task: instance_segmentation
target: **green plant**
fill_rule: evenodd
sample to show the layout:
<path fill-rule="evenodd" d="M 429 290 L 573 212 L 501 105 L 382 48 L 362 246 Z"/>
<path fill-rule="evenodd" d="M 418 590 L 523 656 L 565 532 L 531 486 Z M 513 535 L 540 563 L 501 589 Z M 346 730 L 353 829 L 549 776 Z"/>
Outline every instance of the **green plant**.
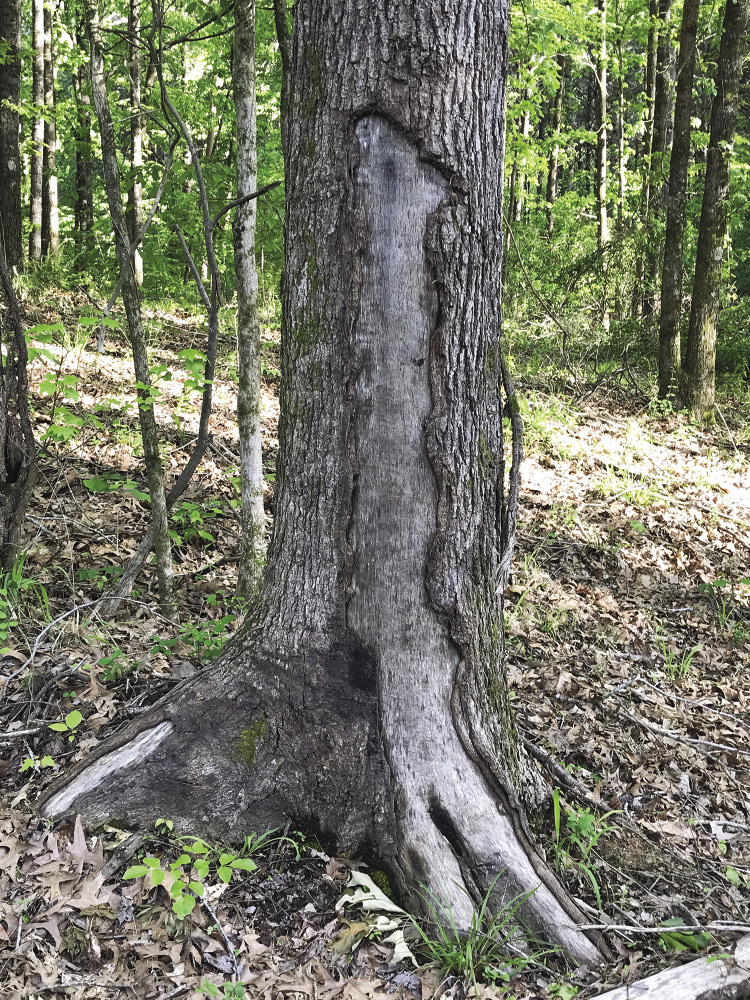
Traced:
<path fill-rule="evenodd" d="M 234 613 L 230 612 L 217 619 L 206 622 L 188 622 L 180 625 L 177 635 L 168 638 L 158 639 L 152 648 L 152 653 L 160 653 L 171 656 L 177 643 L 183 643 L 191 647 L 199 658 L 205 661 L 213 660 L 220 655 L 226 643 L 233 633 L 232 627 L 238 616 Z"/>
<path fill-rule="evenodd" d="M 666 931 L 659 935 L 659 943 L 663 950 L 675 952 L 688 951 L 698 951 L 709 946 L 711 942 L 710 934 L 690 931 L 684 929 L 684 922 L 682 918 L 677 917 L 665 920 L 658 926 L 666 928 L 683 928 L 682 930 Z"/>
<path fill-rule="evenodd" d="M 0 575 L 0 642 L 5 643 L 8 639 L 11 629 L 17 626 L 19 614 L 28 597 L 32 597 L 35 603 L 41 610 L 46 621 L 51 619 L 46 588 L 25 574 L 25 565 L 26 553 L 21 553 L 16 559 L 10 569 Z"/>
<path fill-rule="evenodd" d="M 572 1000 L 577 996 L 579 991 L 577 987 L 570 984 L 558 983 L 550 986 L 548 990 L 549 995 L 559 998 L 559 1000 Z"/>
<path fill-rule="evenodd" d="M 562 828 L 562 807 L 560 790 L 556 788 L 553 793 L 553 807 L 555 831 L 554 848 L 556 870 L 559 871 L 570 864 L 582 872 L 589 879 L 600 910 L 602 906 L 600 888 L 595 874 L 592 854 L 601 836 L 616 828 L 605 822 L 609 817 L 616 814 L 618 810 L 610 810 L 600 817 L 583 807 L 577 809 L 564 807 L 565 817 L 565 829 Z"/>
<path fill-rule="evenodd" d="M 665 637 L 661 637 L 660 642 L 660 646 L 665 665 L 665 669 L 671 680 L 674 680 L 677 676 L 682 677 L 686 676 L 696 655 L 702 648 L 701 644 L 697 644 L 688 651 L 684 652 L 680 655 L 675 649 L 668 645 Z"/>
<path fill-rule="evenodd" d="M 197 989 L 197 992 L 213 997 L 219 997 L 225 1000 L 245 1000 L 245 989 L 244 985 L 239 983 L 235 984 L 229 983 L 224 984 L 223 987 L 219 987 L 212 983 L 205 977 L 201 984 Z"/>
<path fill-rule="evenodd" d="M 492 895 L 498 876 L 491 884 L 478 909 L 474 909 L 468 929 L 459 928 L 451 909 L 429 891 L 425 894 L 428 916 L 425 927 L 415 920 L 414 925 L 420 938 L 420 947 L 443 974 L 459 977 L 476 987 L 478 982 L 508 982 L 513 975 L 532 965 L 537 965 L 543 955 L 550 953 L 551 949 L 542 950 L 522 930 L 518 911 L 534 892 L 523 893 L 493 914 L 490 909 Z M 532 953 L 528 952 L 529 943 L 535 947 Z"/>
<path fill-rule="evenodd" d="M 68 740 L 72 742 L 76 737 L 78 727 L 83 720 L 81 712 L 75 709 L 66 715 L 64 721 L 56 723 L 50 724 L 49 728 L 54 731 L 68 734 Z"/>
<path fill-rule="evenodd" d="M 224 514 L 223 503 L 217 500 L 213 500 L 203 506 L 190 501 L 182 501 L 171 514 L 171 519 L 178 530 L 171 530 L 170 534 L 175 544 L 180 545 L 184 542 L 196 542 L 201 541 L 211 543 L 215 542 L 215 537 L 206 529 L 206 523 Z"/>
<path fill-rule="evenodd" d="M 114 682 L 119 680 L 134 669 L 132 662 L 128 662 L 127 654 L 117 646 L 114 646 L 111 653 L 102 657 L 97 661 L 97 665 L 105 667 L 101 676 L 103 683 L 109 683 Z"/>
<path fill-rule="evenodd" d="M 52 757 L 48 755 L 37 757 L 30 751 L 30 756 L 26 757 L 23 761 L 20 768 L 20 773 L 33 769 L 35 773 L 39 772 L 41 769 L 50 767 L 55 768 L 58 766 Z"/>
<path fill-rule="evenodd" d="M 710 582 L 699 583 L 699 593 L 708 595 L 713 603 L 720 629 L 724 631 L 734 612 L 737 594 L 737 590 L 750 586 L 750 579 L 744 578 L 737 581 L 720 578 Z"/>
<path fill-rule="evenodd" d="M 154 888 L 163 887 L 169 896 L 172 910 L 179 919 L 184 919 L 192 912 L 198 899 L 204 896 L 207 885 L 217 880 L 226 884 L 230 882 L 235 871 L 253 872 L 258 866 L 249 856 L 270 843 L 290 839 L 285 837 L 274 837 L 272 831 L 259 836 L 252 834 L 246 837 L 242 848 L 238 851 L 212 846 L 200 838 L 189 836 L 177 837 L 167 843 L 168 850 L 159 855 L 155 853 L 144 854 L 139 863 L 130 866 L 123 875 L 125 880 L 147 877 Z M 155 825 L 160 834 L 171 834 L 172 820 L 158 819 Z"/>

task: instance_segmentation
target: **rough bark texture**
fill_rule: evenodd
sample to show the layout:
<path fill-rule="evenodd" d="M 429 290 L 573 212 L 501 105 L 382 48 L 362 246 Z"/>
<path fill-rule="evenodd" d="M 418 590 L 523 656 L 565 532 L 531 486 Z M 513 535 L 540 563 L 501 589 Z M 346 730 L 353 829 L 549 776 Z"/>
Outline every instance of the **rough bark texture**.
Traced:
<path fill-rule="evenodd" d="M 31 261 L 38 262 L 42 260 L 42 205 L 43 183 L 44 112 L 44 0 L 33 0 L 32 8 L 33 16 L 33 61 L 32 94 L 35 115 L 32 128 L 32 142 L 30 172 L 30 217 L 31 227 L 29 239 L 29 257 Z"/>
<path fill-rule="evenodd" d="M 130 164 L 132 175 L 131 182 L 128 188 L 126 216 L 129 236 L 131 243 L 138 239 L 143 220 L 142 189 L 140 175 L 143 164 L 143 115 L 141 109 L 141 0 L 131 0 L 130 4 L 128 26 L 128 49 L 130 104 Z M 140 251 L 136 250 L 132 260 L 138 286 L 143 284 L 143 265 Z"/>
<path fill-rule="evenodd" d="M 7 48 L 5 60 L 0 65 L 0 219 L 1 225 L 0 238 L 8 267 L 20 270 L 23 265 L 21 183 L 21 164 L 19 146 L 19 115 L 15 109 L 20 103 L 21 63 L 20 59 L 21 37 L 21 0 L 0 0 L 0 39 Z"/>
<path fill-rule="evenodd" d="M 94 104 L 100 126 L 104 182 L 114 230 L 116 253 L 124 275 L 122 291 L 137 384 L 138 408 L 153 521 L 156 526 L 155 547 L 160 598 L 165 609 L 172 605 L 174 581 L 162 466 L 158 445 L 158 428 L 149 396 L 150 380 L 147 347 L 141 314 L 139 290 L 135 271 L 130 260 L 130 245 L 120 187 L 120 176 L 117 161 L 115 136 L 106 88 L 101 34 L 96 0 L 86 0 L 87 29 L 91 44 L 91 75 Z"/>
<path fill-rule="evenodd" d="M 48 814 L 75 809 L 89 819 L 134 824 L 168 814 L 179 825 L 230 835 L 281 825 L 291 816 L 340 849 L 376 850 L 414 899 L 422 882 L 450 904 L 458 923 L 467 924 L 472 904 L 494 883 L 497 902 L 534 889 L 522 910 L 529 926 L 563 944 L 578 960 L 596 962 L 599 952 L 586 936 L 572 927 L 578 913 L 532 846 L 521 802 L 537 800 L 539 781 L 519 746 L 510 707 L 504 664 L 502 593 L 512 552 L 521 443 L 517 406 L 499 355 L 504 80 L 507 66 L 507 4 L 496 0 L 359 2 L 299 0 L 295 9 L 288 151 L 280 465 L 275 526 L 264 585 L 241 634 L 217 664 L 130 725 L 93 765 L 84 762 L 43 807 Z M 512 460 L 504 455 L 504 432 L 512 427 Z"/>
<path fill-rule="evenodd" d="M 660 232 L 655 232 L 654 225 L 661 218 L 664 206 L 665 176 L 665 158 L 667 150 L 667 136 L 672 94 L 671 77 L 672 54 L 670 17 L 672 0 L 659 0 L 659 15 L 653 131 L 649 164 L 650 184 L 650 196 L 648 226 L 649 237 L 645 280 L 646 290 L 643 307 L 643 315 L 649 315 L 653 313 L 658 296 L 657 282 L 660 271 L 662 242 Z"/>
<path fill-rule="evenodd" d="M 712 107 L 710 132 L 689 327 L 684 370 L 684 386 L 687 403 L 697 417 L 712 420 L 715 401 L 715 361 L 722 265 L 726 233 L 731 159 L 737 115 L 743 60 L 747 42 L 749 0 L 734 0 L 726 5 L 717 72 L 716 91 Z"/>
<path fill-rule="evenodd" d="M 85 270 L 87 252 L 90 248 L 93 225 L 93 186 L 91 152 L 91 117 L 90 74 L 88 61 L 79 67 L 74 68 L 72 75 L 76 108 L 75 142 L 76 156 L 76 172 L 75 176 L 76 198 L 74 219 L 77 254 L 76 262 L 79 269 Z M 82 50 L 86 51 L 85 25 L 81 24 L 71 32 L 73 39 Z M 77 17 L 77 11 L 73 7 L 72 18 Z"/>
<path fill-rule="evenodd" d="M 42 256 L 55 255 L 59 252 L 60 233 L 58 195 L 57 156 L 57 135 L 55 113 L 55 52 L 53 40 L 52 12 L 49 6 L 45 6 L 44 15 L 44 99 L 45 109 L 44 132 L 42 215 Z"/>
<path fill-rule="evenodd" d="M 0 436 L 0 564 L 5 569 L 11 567 L 18 554 L 21 531 L 26 508 L 36 479 L 36 450 L 29 412 L 27 370 L 27 348 L 21 321 L 20 311 L 13 287 L 10 273 L 0 247 L 0 301 L 3 305 L 0 321 Z"/>
<path fill-rule="evenodd" d="M 687 182 L 689 165 L 692 110 L 692 95 L 696 56 L 696 43 L 700 0 L 685 0 L 683 11 L 678 62 L 673 141 L 670 164 L 664 255 L 662 274 L 659 337 L 659 396 L 664 399 L 677 390 L 681 366 L 680 326 L 683 272 L 683 243 L 687 197 Z"/>
<path fill-rule="evenodd" d="M 263 498 L 263 473 L 260 416 L 260 330 L 258 307 L 258 279 L 255 256 L 255 241 L 257 202 L 253 199 L 238 207 L 234 225 L 234 254 L 237 285 L 237 334 L 239 365 L 238 418 L 242 499 L 242 533 L 238 582 L 238 594 L 251 597 L 257 590 L 261 581 L 265 547 L 265 516 Z M 241 198 L 254 192 L 257 186 L 257 146 L 255 80 L 255 0 L 235 0 L 235 40 L 232 78 L 237 119 L 237 195 Z"/>

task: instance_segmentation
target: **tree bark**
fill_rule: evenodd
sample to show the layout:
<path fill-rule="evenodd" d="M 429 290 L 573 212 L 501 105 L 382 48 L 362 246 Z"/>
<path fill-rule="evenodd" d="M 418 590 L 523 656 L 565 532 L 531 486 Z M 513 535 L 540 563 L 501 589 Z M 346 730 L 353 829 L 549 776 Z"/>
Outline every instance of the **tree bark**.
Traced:
<path fill-rule="evenodd" d="M 670 164 L 664 256 L 662 272 L 659 338 L 659 397 L 665 400 L 678 389 L 681 366 L 680 328 L 683 273 L 683 244 L 687 198 L 687 181 L 690 156 L 693 84 L 696 58 L 696 46 L 700 0 L 684 0 L 678 63 L 673 140 Z"/>
<path fill-rule="evenodd" d="M 45 131 L 44 116 L 44 0 L 33 0 L 32 8 L 33 16 L 33 63 L 32 96 L 35 115 L 32 128 L 32 143 L 30 173 L 30 214 L 29 259 L 34 262 L 40 262 L 42 258 L 42 210 L 43 188 L 44 136 Z"/>
<path fill-rule="evenodd" d="M 13 287 L 10 273 L 0 246 L 0 293 L 5 304 L 0 320 L 0 394 L 0 564 L 5 571 L 12 566 L 18 554 L 24 516 L 37 476 L 36 450 L 29 410 L 27 368 L 27 348 L 18 304 Z"/>
<path fill-rule="evenodd" d="M 91 118 L 90 73 L 88 58 L 81 66 L 74 68 L 72 74 L 74 93 L 76 104 L 75 144 L 76 158 L 76 172 L 75 176 L 76 196 L 74 219 L 76 247 L 77 247 L 76 266 L 78 270 L 85 271 L 87 264 L 87 254 L 90 249 L 91 235 L 93 228 L 93 186 L 91 152 Z M 74 6 L 71 13 L 71 35 L 75 44 L 86 52 L 85 24 L 76 25 L 77 11 Z"/>
<path fill-rule="evenodd" d="M 609 242 L 609 234 L 607 204 L 607 46 L 607 0 L 596 0 L 601 20 L 600 49 L 596 72 L 598 91 L 596 98 L 596 130 L 597 138 L 596 161 L 597 234 L 598 244 L 600 250 Z"/>
<path fill-rule="evenodd" d="M 291 34 L 289 29 L 287 0 L 273 0 L 274 17 L 276 34 L 282 68 L 281 106 L 280 108 L 282 152 L 286 155 L 288 140 L 289 94 L 291 67 Z"/>
<path fill-rule="evenodd" d="M 238 419 L 242 500 L 242 530 L 237 591 L 241 597 L 252 597 L 260 586 L 265 549 L 265 516 L 263 498 L 263 472 L 260 418 L 260 328 L 258 308 L 258 279 L 255 256 L 255 241 L 257 202 L 253 199 L 238 207 L 234 224 L 234 255 L 237 286 L 237 335 L 239 364 Z M 237 119 L 237 194 L 240 199 L 257 189 L 257 149 L 255 71 L 255 0 L 235 0 L 235 40 L 232 78 Z"/>
<path fill-rule="evenodd" d="M 265 581 L 240 635 L 218 663 L 128 726 L 93 762 L 85 761 L 43 804 L 46 814 L 79 811 L 89 820 L 144 823 L 167 814 L 179 829 L 200 828 L 225 836 L 282 825 L 291 817 L 337 848 L 377 851 L 413 901 L 424 884 L 450 905 L 458 925 L 468 926 L 474 904 L 493 887 L 495 903 L 529 892 L 521 911 L 527 926 L 561 943 L 578 961 L 597 962 L 598 948 L 574 925 L 578 912 L 533 848 L 522 803 L 539 801 L 540 780 L 523 753 L 514 727 L 504 664 L 502 593 L 511 559 L 518 497 L 520 430 L 517 402 L 500 357 L 500 301 L 503 123 L 508 21 L 506 0 L 467 0 L 462 4 L 298 0 L 294 25 L 286 196 L 282 403 L 277 510 Z M 504 453 L 506 430 L 513 438 L 509 456 Z"/>
<path fill-rule="evenodd" d="M 130 154 L 131 182 L 128 187 L 126 216 L 129 236 L 131 243 L 137 240 L 143 221 L 141 171 L 143 164 L 143 131 L 144 123 L 141 108 L 141 0 L 130 0 L 128 27 L 128 51 L 130 114 Z M 137 284 L 141 286 L 143 282 L 143 265 L 140 251 L 136 250 L 133 261 Z"/>
<path fill-rule="evenodd" d="M 550 155 L 545 196 L 547 221 L 547 233 L 550 238 L 554 230 L 554 206 L 557 196 L 557 186 L 559 165 L 560 147 L 559 137 L 562 124 L 567 63 L 566 57 L 562 54 L 557 55 L 558 83 L 552 117 L 552 130 L 554 141 Z"/>
<path fill-rule="evenodd" d="M 129 260 L 130 246 L 120 187 L 120 176 L 117 161 L 115 135 L 106 87 L 103 54 L 97 0 L 86 0 L 85 9 L 88 33 L 91 45 L 91 75 L 94 104 L 100 127 L 104 181 L 114 232 L 116 252 L 124 276 L 122 292 L 135 371 L 139 416 L 150 499 L 152 519 L 156 527 L 154 546 L 161 604 L 168 610 L 173 605 L 174 579 L 164 486 L 164 477 L 158 442 L 158 428 L 150 395 L 150 380 L 147 347 L 140 306 L 140 296 L 135 270 Z"/>
<path fill-rule="evenodd" d="M 710 132 L 689 327 L 683 376 L 686 400 L 694 415 L 700 419 L 713 420 L 715 400 L 715 361 L 722 265 L 726 233 L 731 159 L 737 116 L 743 60 L 747 42 L 749 0 L 734 0 L 726 5 L 717 72 L 716 91 L 712 107 Z"/>
<path fill-rule="evenodd" d="M 0 241 L 9 268 L 20 271 L 23 267 L 21 176 L 21 164 L 19 144 L 19 115 L 16 109 L 20 104 L 21 82 L 21 0 L 0 0 L 0 39 L 6 47 L 6 56 L 0 67 L 0 220 L 1 224 Z"/>
<path fill-rule="evenodd" d="M 55 112 L 55 53 L 53 36 L 52 9 L 45 4 L 44 13 L 44 103 L 45 107 L 44 128 L 42 213 L 42 257 L 49 255 L 55 256 L 59 251 L 60 232 L 59 219 L 57 161 L 57 136 Z"/>
<path fill-rule="evenodd" d="M 658 221 L 662 215 L 665 174 L 664 165 L 667 148 L 667 137 L 672 91 L 670 75 L 672 56 L 670 14 L 673 0 L 660 0 L 656 68 L 656 78 L 652 141 L 648 168 L 650 177 L 649 184 L 650 195 L 648 225 L 649 238 L 645 282 L 646 290 L 643 306 L 643 315 L 647 316 L 653 313 L 658 296 L 657 282 L 661 263 L 661 235 L 658 229 Z"/>

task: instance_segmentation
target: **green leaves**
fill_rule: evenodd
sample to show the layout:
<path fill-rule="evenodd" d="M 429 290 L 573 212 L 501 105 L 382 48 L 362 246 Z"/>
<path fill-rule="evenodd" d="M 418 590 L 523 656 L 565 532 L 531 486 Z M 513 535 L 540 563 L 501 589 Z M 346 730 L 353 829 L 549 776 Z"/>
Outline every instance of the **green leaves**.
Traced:
<path fill-rule="evenodd" d="M 709 946 L 711 942 L 711 934 L 683 930 L 663 933 L 659 937 L 660 943 L 665 950 L 678 952 L 687 950 L 698 951 Z M 660 923 L 660 927 L 677 927 L 684 928 L 684 920 L 680 918 L 671 918 Z"/>
<path fill-rule="evenodd" d="M 83 719 L 82 713 L 76 709 L 67 714 L 63 722 L 50 724 L 49 728 L 54 731 L 59 732 L 68 733 L 68 740 L 72 742 L 75 738 L 77 728 Z"/>

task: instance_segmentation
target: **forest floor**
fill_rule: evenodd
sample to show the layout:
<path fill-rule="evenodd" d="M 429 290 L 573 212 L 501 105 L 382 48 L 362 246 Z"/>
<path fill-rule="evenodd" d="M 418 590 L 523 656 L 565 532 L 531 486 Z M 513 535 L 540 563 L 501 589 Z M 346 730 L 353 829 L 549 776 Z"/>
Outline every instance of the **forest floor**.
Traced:
<path fill-rule="evenodd" d="M 0 921 L 0 996 L 193 998 L 207 992 L 230 998 L 235 977 L 250 998 L 464 997 L 463 983 L 434 967 L 406 915 L 341 906 L 348 881 L 368 873 L 387 891 L 386 877 L 351 858 L 331 858 L 302 832 L 289 830 L 233 848 L 174 838 L 166 821 L 136 841 L 119 830 L 84 831 L 79 823 L 51 826 L 34 815 L 34 802 L 49 779 L 218 653 L 243 619 L 233 596 L 239 529 L 234 337 L 223 337 L 212 421 L 213 445 L 173 516 L 181 623 L 170 623 L 158 613 L 153 567 L 144 569 L 133 597 L 111 621 L 86 616 L 137 545 L 147 523 L 131 364 L 122 338 L 111 330 L 105 355 L 96 354 L 77 321 L 86 304 L 62 294 L 43 308 L 25 307 L 45 351 L 31 365 L 35 428 L 46 440 L 27 523 L 26 554 L 0 581 Z M 567 970 L 561 956 L 547 956 L 521 970 L 504 967 L 496 955 L 476 966 L 475 996 L 584 998 L 690 957 L 724 953 L 738 935 L 717 924 L 750 924 L 750 430 L 726 406 L 727 427 L 700 428 L 637 397 L 608 397 L 606 385 L 586 399 L 550 395 L 528 384 L 524 391 L 525 441 L 518 547 L 505 603 L 511 678 L 519 724 L 556 796 L 540 840 L 551 863 L 594 924 L 613 924 L 616 959 L 598 978 Z M 147 309 L 157 362 L 172 372 L 155 404 L 171 474 L 182 468 L 197 430 L 197 399 L 189 371 L 206 331 L 187 311 Z M 262 415 L 271 521 L 277 441 L 278 338 L 266 330 Z M 187 918 L 145 870 L 151 865 L 188 873 L 204 895 Z M 394 948 L 383 940 L 383 921 L 403 930 L 422 964 L 387 965 Z M 664 921 L 695 928 L 675 932 Z"/>

